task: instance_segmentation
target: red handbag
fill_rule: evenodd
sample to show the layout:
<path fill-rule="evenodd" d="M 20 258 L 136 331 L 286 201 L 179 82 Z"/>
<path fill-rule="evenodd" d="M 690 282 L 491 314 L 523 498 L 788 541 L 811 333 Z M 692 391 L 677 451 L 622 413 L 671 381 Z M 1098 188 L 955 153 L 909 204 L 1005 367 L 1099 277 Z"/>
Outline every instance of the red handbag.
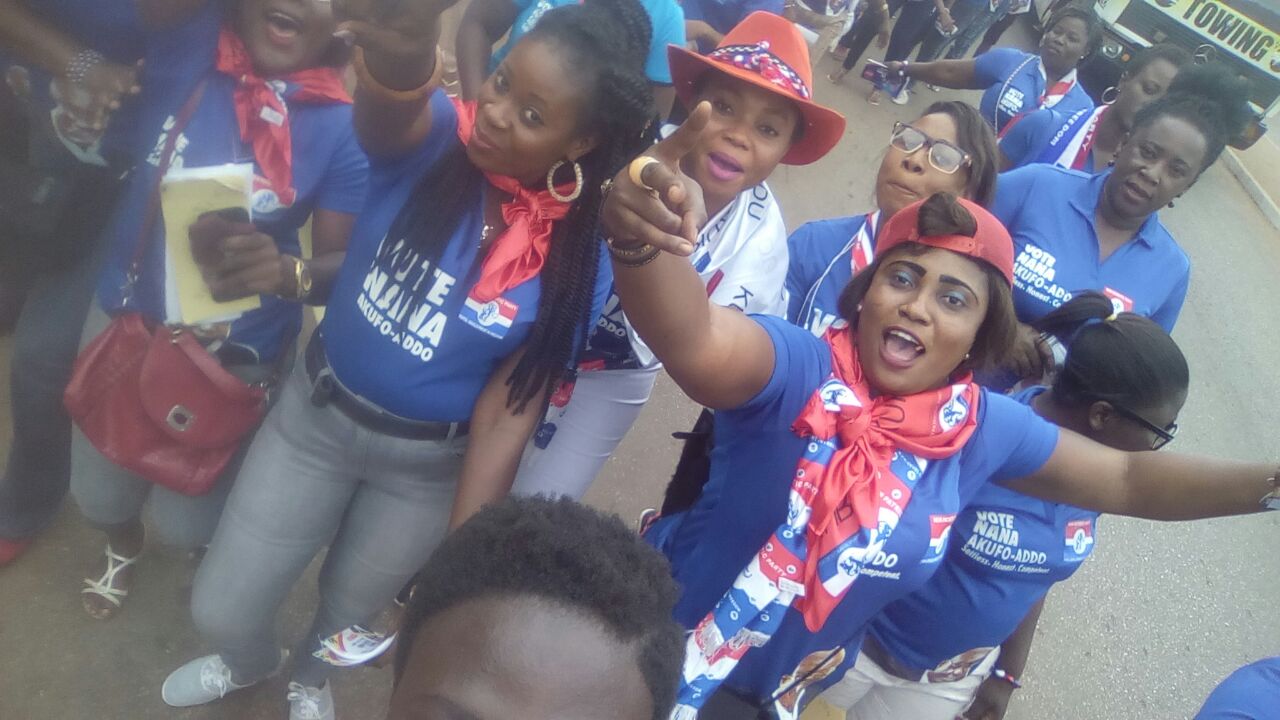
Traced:
<path fill-rule="evenodd" d="M 251 386 L 232 375 L 185 328 L 160 325 L 151 330 L 139 313 L 125 313 L 114 318 L 106 330 L 80 351 L 63 401 L 73 421 L 97 450 L 114 463 L 160 485 L 190 496 L 208 493 L 239 447 L 242 439 L 264 417 L 266 406 L 266 385 Z M 203 82 L 183 107 L 169 133 L 125 289 L 126 307 L 159 209 L 159 184 L 170 164 L 176 140 L 198 104 L 204 88 Z"/>

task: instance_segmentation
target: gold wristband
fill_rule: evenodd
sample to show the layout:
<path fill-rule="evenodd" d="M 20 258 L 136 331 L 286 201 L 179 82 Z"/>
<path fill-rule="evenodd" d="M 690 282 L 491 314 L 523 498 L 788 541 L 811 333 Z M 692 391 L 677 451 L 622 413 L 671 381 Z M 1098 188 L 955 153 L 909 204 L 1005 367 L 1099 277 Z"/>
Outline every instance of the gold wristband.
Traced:
<path fill-rule="evenodd" d="M 420 101 L 428 96 L 440 83 L 443 72 L 443 55 L 439 47 L 436 48 L 434 67 L 430 78 L 422 85 L 417 88 L 405 91 L 389 88 L 373 77 L 366 64 L 363 46 L 356 45 L 353 50 L 352 65 L 356 75 L 359 88 L 384 100 L 394 102 L 411 102 Z"/>
<path fill-rule="evenodd" d="M 617 246 L 615 238 L 610 237 L 605 240 L 613 257 L 630 258 L 641 256 L 649 252 L 653 247 L 651 244 L 643 243 L 633 246 Z"/>
<path fill-rule="evenodd" d="M 658 248 L 647 244 L 643 247 L 648 249 L 635 256 L 631 256 L 623 257 L 613 253 L 613 262 L 618 265 L 628 268 L 636 268 L 645 266 L 654 261 L 663 252 Z"/>

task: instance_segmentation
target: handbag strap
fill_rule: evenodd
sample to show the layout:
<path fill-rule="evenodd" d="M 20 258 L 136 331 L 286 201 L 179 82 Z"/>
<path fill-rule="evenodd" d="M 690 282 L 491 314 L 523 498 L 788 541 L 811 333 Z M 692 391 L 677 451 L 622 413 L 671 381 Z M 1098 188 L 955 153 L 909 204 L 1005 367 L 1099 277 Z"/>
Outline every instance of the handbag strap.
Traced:
<path fill-rule="evenodd" d="M 142 224 L 126 276 L 126 283 L 124 289 L 124 304 L 128 305 L 131 298 L 133 288 L 139 276 L 139 272 L 156 220 L 160 213 L 160 191 L 161 185 L 171 165 L 178 138 L 191 120 L 200 102 L 208 82 L 203 78 L 197 85 L 176 116 L 173 125 L 167 134 L 151 190 L 148 196 Z"/>

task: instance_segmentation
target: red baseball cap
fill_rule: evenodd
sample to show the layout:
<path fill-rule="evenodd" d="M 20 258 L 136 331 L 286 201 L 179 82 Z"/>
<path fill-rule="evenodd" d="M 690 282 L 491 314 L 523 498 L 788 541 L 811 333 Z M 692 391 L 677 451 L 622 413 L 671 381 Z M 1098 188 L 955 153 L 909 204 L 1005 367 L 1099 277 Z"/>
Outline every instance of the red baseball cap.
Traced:
<path fill-rule="evenodd" d="M 964 198 L 955 198 L 956 202 L 966 209 L 975 220 L 977 227 L 973 236 L 958 235 L 922 236 L 918 228 L 920 207 L 928 200 L 917 201 L 900 210 L 888 220 L 878 234 L 875 249 L 877 256 L 883 256 L 893 247 L 906 243 L 916 243 L 947 250 L 986 262 L 1002 274 L 1011 287 L 1013 283 L 1013 266 L 1014 256 L 1012 239 L 1008 231 L 996 217 L 976 203 Z"/>
<path fill-rule="evenodd" d="M 803 131 L 781 160 L 784 164 L 805 165 L 820 159 L 838 143 L 845 129 L 845 118 L 838 112 L 812 102 L 812 78 L 808 45 L 794 25 L 777 14 L 756 10 L 726 34 L 718 47 L 705 56 L 676 45 L 668 45 L 669 66 L 677 95 L 691 111 L 698 80 L 710 70 L 734 77 L 783 96 L 796 104 L 802 115 Z"/>

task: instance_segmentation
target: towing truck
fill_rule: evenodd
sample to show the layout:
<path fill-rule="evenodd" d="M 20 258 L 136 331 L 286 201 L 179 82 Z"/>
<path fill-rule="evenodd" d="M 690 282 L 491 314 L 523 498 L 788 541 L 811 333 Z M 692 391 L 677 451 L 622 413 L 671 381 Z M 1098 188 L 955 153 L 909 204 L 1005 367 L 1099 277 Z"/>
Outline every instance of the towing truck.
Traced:
<path fill-rule="evenodd" d="M 1104 26 L 1104 39 L 1100 50 L 1081 67 L 1081 83 L 1097 100 L 1105 88 L 1113 85 L 1137 51 L 1158 43 L 1173 43 L 1189 50 L 1197 62 L 1221 62 L 1249 81 L 1251 89 L 1250 104 L 1254 114 L 1254 121 L 1231 145 L 1241 149 L 1249 147 L 1267 130 L 1266 120 L 1280 112 L 1280 3 L 1275 0 L 1094 0 L 1093 6 Z M 1035 7 L 1041 20 L 1053 4 L 1047 0 L 1037 0 Z"/>

